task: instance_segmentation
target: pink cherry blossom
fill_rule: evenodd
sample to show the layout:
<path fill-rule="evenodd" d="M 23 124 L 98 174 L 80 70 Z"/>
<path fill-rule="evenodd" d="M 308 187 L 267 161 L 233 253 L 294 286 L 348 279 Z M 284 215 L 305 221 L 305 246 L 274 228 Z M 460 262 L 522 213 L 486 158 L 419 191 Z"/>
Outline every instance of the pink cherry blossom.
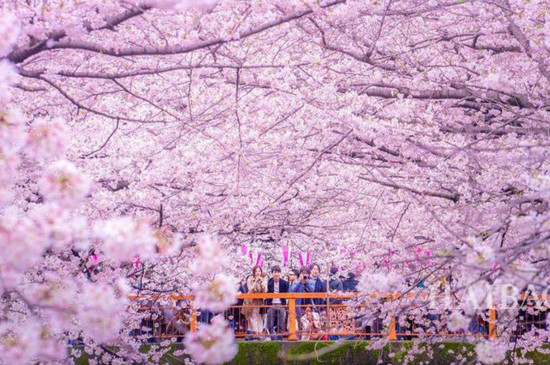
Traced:
<path fill-rule="evenodd" d="M 0 246 L 2 253 L 0 256 L 0 271 L 4 274 L 11 271 L 22 273 L 38 262 L 47 246 L 47 240 L 31 221 L 15 208 L 11 207 L 3 211 L 0 215 Z M 10 287 L 20 284 L 9 280 L 0 280 L 1 285 Z"/>
<path fill-rule="evenodd" d="M 511 0 L 497 2 L 439 1 L 167 0 L 83 1 L 6 2 L 0 18 L 0 292 L 9 294 L 0 304 L 0 326 L 11 341 L 0 362 L 51 361 L 57 345 L 84 334 L 85 350 L 113 363 L 143 363 L 160 359 L 169 346 L 163 343 L 153 355 L 138 352 L 141 339 L 132 335 L 147 315 L 136 301 L 124 301 L 129 294 L 197 294 L 197 301 L 210 308 L 215 297 L 222 298 L 219 308 L 228 306 L 234 289 L 224 277 L 246 278 L 256 261 L 266 268 L 283 262 L 280 247 L 289 246 L 288 268 L 301 266 L 297 252 L 308 252 L 326 280 L 330 266 L 338 266 L 341 274 L 360 274 L 360 299 L 370 301 L 369 293 L 408 292 L 398 300 L 378 302 L 386 328 L 392 323 L 391 313 L 426 324 L 426 312 L 453 315 L 432 322 L 408 357 L 424 356 L 422 343 L 435 326 L 440 332 L 463 328 L 466 318 L 515 300 L 524 287 L 539 292 L 548 285 L 550 200 L 549 153 L 550 40 L 547 2 Z M 224 324 L 210 328 L 223 342 L 188 342 L 195 359 L 204 351 L 219 363 L 234 356 L 234 340 Z M 507 312 L 498 315 L 498 334 L 504 344 L 519 327 L 517 318 Z M 548 334 L 538 330 L 515 339 L 519 352 L 535 349 Z M 262 258 L 251 261 L 236 249 L 246 245 Z M 101 346 L 103 340 L 119 348 L 116 358 Z M 30 331 L 41 330 L 40 342 Z"/>
<path fill-rule="evenodd" d="M 485 364 L 497 364 L 501 363 L 505 360 L 507 351 L 508 350 L 506 344 L 500 342 L 499 341 L 485 341 L 479 342 L 476 346 L 477 359 L 481 362 Z"/>
<path fill-rule="evenodd" d="M 384 292 L 393 293 L 391 292 L 398 291 L 402 286 L 402 277 L 397 274 L 398 273 L 393 272 L 385 273 L 380 272 L 376 273 L 365 273 L 361 276 L 358 287 L 359 291 L 363 293 Z"/>
<path fill-rule="evenodd" d="M 16 15 L 3 9 L 0 12 L 0 57 L 5 57 L 16 43 L 20 33 L 20 29 L 18 24 Z"/>
<path fill-rule="evenodd" d="M 196 284 L 194 290 L 194 305 L 198 308 L 211 311 L 215 313 L 223 312 L 236 302 L 237 298 L 237 280 L 226 275 L 222 274 L 218 274 L 214 279 L 205 283 L 201 282 Z"/>
<path fill-rule="evenodd" d="M 53 157 L 58 157 L 63 154 L 67 141 L 68 133 L 68 129 L 65 122 L 61 118 L 56 118 L 49 120 L 43 118 L 39 118 L 33 122 L 32 126 L 28 134 L 27 146 L 26 153 L 32 157 L 46 159 Z"/>
<path fill-rule="evenodd" d="M 222 317 L 218 316 L 211 321 L 211 324 L 201 324 L 197 332 L 191 332 L 187 334 L 184 340 L 185 350 L 195 362 L 203 364 L 212 365 L 222 364 L 231 360 L 236 355 L 238 350 L 233 334 L 229 328 L 227 323 Z"/>
<path fill-rule="evenodd" d="M 0 107 L 5 106 L 11 98 L 11 93 L 10 86 L 16 83 L 17 77 L 16 70 L 10 62 L 2 59 L 0 59 Z"/>
<path fill-rule="evenodd" d="M 448 319 L 447 323 L 447 327 L 449 331 L 453 332 L 457 332 L 461 330 L 466 330 L 468 327 L 470 322 L 469 318 L 468 318 L 458 311 L 453 311 L 455 312 L 451 313 Z"/>
<path fill-rule="evenodd" d="M 107 258 L 116 261 L 132 261 L 137 257 L 146 260 L 153 257 L 157 240 L 151 227 L 146 221 L 135 220 L 130 217 L 118 217 L 96 222 L 94 228 L 95 236 L 102 241 L 101 248 Z"/>
<path fill-rule="evenodd" d="M 38 206 L 31 210 L 29 215 L 36 228 L 40 231 L 41 236 L 45 237 L 50 246 L 61 249 L 74 246 L 83 249 L 87 247 L 89 238 L 88 223 L 85 217 L 73 213 L 67 210 L 55 203 L 48 203 Z"/>
<path fill-rule="evenodd" d="M 184 11 L 188 9 L 197 9 L 203 11 L 211 10 L 218 2 L 220 0 L 148 0 L 147 3 L 151 6 L 161 9 L 167 10 Z"/>
<path fill-rule="evenodd" d="M 194 263 L 193 268 L 197 273 L 205 275 L 216 273 L 225 264 L 225 257 L 222 249 L 219 244 L 214 238 L 205 235 L 200 237 L 197 243 L 197 250 L 198 256 Z"/>
<path fill-rule="evenodd" d="M 42 193 L 47 201 L 54 201 L 60 204 L 68 207 L 72 207 L 80 203 L 88 194 L 90 190 L 91 183 L 89 179 L 85 174 L 81 173 L 73 163 L 65 160 L 60 160 L 51 164 L 39 183 L 40 192 Z"/>
<path fill-rule="evenodd" d="M 15 177 L 16 170 L 19 164 L 19 155 L 10 151 L 9 149 L 0 145 L 0 170 L 2 173 L 0 176 L 0 207 L 7 205 L 11 201 L 13 197 L 13 192 L 12 190 Z"/>
<path fill-rule="evenodd" d="M 0 110 L 0 144 L 4 151 L 14 153 L 20 150 L 24 143 L 25 136 L 24 132 L 25 124 L 25 117 L 19 110 L 15 109 Z"/>
<path fill-rule="evenodd" d="M 8 364 L 26 364 L 36 360 L 39 353 L 41 344 L 40 333 L 41 329 L 38 323 L 29 321 L 30 322 L 18 324 L 20 325 L 14 328 L 11 328 L 5 324 L 0 324 L 0 337 L 3 341 L 0 341 L 0 362 Z"/>
<path fill-rule="evenodd" d="M 114 289 L 110 286 L 106 285 L 95 285 L 91 283 L 86 283 L 78 295 L 78 310 L 77 317 L 84 331 L 84 334 L 92 339 L 96 342 L 101 343 L 112 341 L 118 336 L 122 326 L 122 318 L 121 316 L 127 305 L 127 298 L 117 296 Z"/>

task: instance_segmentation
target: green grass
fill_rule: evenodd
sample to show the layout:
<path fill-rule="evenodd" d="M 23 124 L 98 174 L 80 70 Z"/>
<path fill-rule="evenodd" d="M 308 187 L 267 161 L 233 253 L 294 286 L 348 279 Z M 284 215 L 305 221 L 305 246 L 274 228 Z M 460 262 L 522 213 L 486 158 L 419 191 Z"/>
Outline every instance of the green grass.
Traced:
<path fill-rule="evenodd" d="M 376 365 L 381 360 L 386 364 L 402 364 L 406 360 L 408 353 L 413 346 L 412 342 L 400 342 L 388 344 L 383 348 L 378 350 L 367 350 L 368 342 L 362 341 L 347 341 L 338 346 L 333 346 L 329 352 L 326 352 L 328 346 L 332 346 L 333 342 L 239 342 L 239 352 L 230 365 L 253 365 L 257 364 L 268 365 L 274 364 L 297 365 L 360 365 Z M 475 359 L 475 345 L 468 343 L 448 343 L 422 344 L 423 349 L 434 353 L 430 359 L 426 352 L 416 356 L 410 365 L 431 365 L 448 364 L 456 361 L 458 357 L 466 358 L 470 362 Z M 535 351 L 527 354 L 526 358 L 532 360 L 534 365 L 550 365 L 550 356 L 539 352 Z M 162 358 L 161 364 L 176 365 L 184 363 L 170 354 L 176 349 L 181 349 L 181 344 L 173 345 L 169 353 Z M 84 353 L 81 357 L 75 360 L 76 365 L 88 365 L 88 355 Z M 151 345 L 143 345 L 140 351 L 146 353 L 151 350 Z M 295 357 L 304 356 L 308 358 L 300 361 Z M 550 345 L 544 345 L 545 350 L 550 350 Z M 516 351 L 516 355 L 520 355 L 520 351 Z"/>

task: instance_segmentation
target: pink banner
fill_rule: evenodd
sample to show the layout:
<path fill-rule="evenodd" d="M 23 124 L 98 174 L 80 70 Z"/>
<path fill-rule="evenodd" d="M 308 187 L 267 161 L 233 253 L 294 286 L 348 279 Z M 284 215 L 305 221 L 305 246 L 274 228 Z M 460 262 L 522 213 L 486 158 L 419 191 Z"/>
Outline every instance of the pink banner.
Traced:
<path fill-rule="evenodd" d="M 286 246 L 282 246 L 283 263 L 283 267 L 285 267 L 288 265 L 289 257 L 289 246 L 285 245 Z"/>
<path fill-rule="evenodd" d="M 257 267 L 260 263 L 261 261 L 261 255 L 263 254 L 259 253 L 257 254 L 256 263 Z"/>
<path fill-rule="evenodd" d="M 240 250 L 241 250 L 241 254 L 244 256 L 246 256 L 246 255 L 248 251 L 248 247 L 245 245 L 241 245 Z"/>
<path fill-rule="evenodd" d="M 305 267 L 309 266 L 310 262 L 310 252 L 308 251 L 306 252 L 298 252 L 298 257 L 300 261 L 301 267 Z"/>

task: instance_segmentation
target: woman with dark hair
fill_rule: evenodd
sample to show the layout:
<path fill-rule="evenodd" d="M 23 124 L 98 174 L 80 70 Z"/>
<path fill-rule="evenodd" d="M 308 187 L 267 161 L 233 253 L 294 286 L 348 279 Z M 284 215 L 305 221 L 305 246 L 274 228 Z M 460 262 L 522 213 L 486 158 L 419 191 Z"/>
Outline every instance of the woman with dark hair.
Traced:
<path fill-rule="evenodd" d="M 242 307 L 244 303 L 244 299 L 238 299 L 236 304 L 237 306 L 229 310 L 229 316 L 231 327 L 235 332 L 244 332 L 246 327 L 246 321 L 244 316 Z M 238 288 L 238 293 L 243 294 L 248 293 L 247 281 L 248 277 L 244 277 L 240 282 Z"/>
<path fill-rule="evenodd" d="M 243 313 L 246 318 L 249 333 L 260 334 L 263 332 L 264 326 L 263 318 L 259 306 L 263 305 L 263 299 L 245 299 L 243 305 L 244 303 Z M 248 293 L 263 293 L 267 292 L 267 287 L 261 266 L 255 266 L 252 270 L 252 275 L 247 280 Z"/>
<path fill-rule="evenodd" d="M 313 311 L 311 306 L 306 306 L 304 312 L 304 314 L 301 318 L 301 333 L 302 331 L 301 340 L 304 341 L 314 341 L 326 339 L 325 335 L 322 331 L 322 326 L 319 314 Z"/>

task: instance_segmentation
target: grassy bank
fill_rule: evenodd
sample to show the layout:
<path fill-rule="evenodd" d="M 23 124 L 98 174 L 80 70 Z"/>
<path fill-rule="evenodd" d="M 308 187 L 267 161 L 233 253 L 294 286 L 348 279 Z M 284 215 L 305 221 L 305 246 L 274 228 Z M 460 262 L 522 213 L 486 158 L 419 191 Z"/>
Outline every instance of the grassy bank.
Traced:
<path fill-rule="evenodd" d="M 367 350 L 368 342 L 362 341 L 350 341 L 339 345 L 329 342 L 239 342 L 239 353 L 230 364 L 235 365 L 267 365 L 271 364 L 306 365 L 320 364 L 327 365 L 337 364 L 342 365 L 358 365 L 401 364 L 407 362 L 412 365 L 435 365 L 455 363 L 460 364 L 465 360 L 470 361 L 475 359 L 475 352 L 474 345 L 465 343 L 439 343 L 432 345 L 426 343 L 424 353 L 414 356 L 409 353 L 412 347 L 412 342 L 400 342 L 387 345 L 382 349 L 376 350 Z M 531 360 L 533 365 L 550 365 L 550 356 L 539 352 L 530 352 L 525 357 Z M 174 365 L 184 363 L 170 354 L 163 357 L 161 363 Z M 88 355 L 84 354 L 74 362 L 78 365 L 88 365 Z M 147 353 L 151 349 L 150 345 L 144 345 L 142 351 Z M 177 349 L 181 349 L 181 345 L 173 345 L 171 352 Z M 549 351 L 550 345 L 546 345 L 545 349 Z M 510 353 L 510 359 L 514 356 Z"/>

